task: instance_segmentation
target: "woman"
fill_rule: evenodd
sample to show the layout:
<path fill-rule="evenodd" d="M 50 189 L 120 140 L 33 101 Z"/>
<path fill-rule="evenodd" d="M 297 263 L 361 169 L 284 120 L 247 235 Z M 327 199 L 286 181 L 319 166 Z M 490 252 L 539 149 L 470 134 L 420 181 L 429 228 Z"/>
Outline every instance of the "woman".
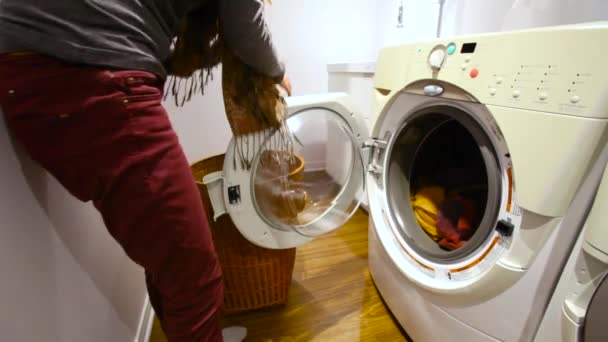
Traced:
<path fill-rule="evenodd" d="M 170 341 L 222 341 L 218 315 L 222 300 L 222 277 L 203 207 L 186 159 L 162 105 L 163 85 L 168 73 L 163 64 L 170 58 L 172 43 L 181 18 L 212 1 L 218 1 L 224 43 L 244 62 L 260 73 L 274 78 L 290 93 L 290 84 L 278 59 L 263 14 L 263 3 L 259 0 L 60 0 L 0 0 L 0 104 L 9 128 L 19 142 L 24 145 L 30 156 L 62 183 L 67 190 L 82 201 L 91 201 L 100 212 L 110 233 L 119 242 L 130 258 L 145 268 L 147 285 L 156 312 Z"/>

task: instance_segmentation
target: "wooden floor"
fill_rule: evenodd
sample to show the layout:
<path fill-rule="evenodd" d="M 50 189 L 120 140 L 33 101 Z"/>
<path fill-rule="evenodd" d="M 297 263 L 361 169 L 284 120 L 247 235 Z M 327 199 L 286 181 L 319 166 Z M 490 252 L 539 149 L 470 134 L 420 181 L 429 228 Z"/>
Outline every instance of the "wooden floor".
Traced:
<path fill-rule="evenodd" d="M 248 327 L 248 338 L 244 341 L 259 342 L 292 342 L 309 341 L 354 342 L 358 341 L 391 342 L 408 341 L 385 307 L 371 279 L 367 262 L 368 249 L 367 240 L 367 215 L 363 212 L 358 212 L 347 225 L 335 233 L 326 236 L 298 249 L 292 286 L 288 304 L 282 307 L 228 317 L 223 322 L 224 326 L 238 325 Z M 167 341 L 156 323 L 150 341 L 155 342 Z"/>

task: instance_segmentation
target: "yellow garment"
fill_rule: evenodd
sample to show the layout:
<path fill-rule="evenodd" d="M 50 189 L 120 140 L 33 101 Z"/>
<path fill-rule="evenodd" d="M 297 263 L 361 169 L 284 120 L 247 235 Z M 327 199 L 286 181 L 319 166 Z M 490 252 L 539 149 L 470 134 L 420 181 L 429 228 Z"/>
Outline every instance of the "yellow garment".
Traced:
<path fill-rule="evenodd" d="M 414 195 L 412 199 L 412 206 L 414 210 L 415 216 L 420 226 L 436 241 L 439 239 L 436 223 L 440 204 L 445 200 L 445 190 L 438 186 L 424 187 Z"/>

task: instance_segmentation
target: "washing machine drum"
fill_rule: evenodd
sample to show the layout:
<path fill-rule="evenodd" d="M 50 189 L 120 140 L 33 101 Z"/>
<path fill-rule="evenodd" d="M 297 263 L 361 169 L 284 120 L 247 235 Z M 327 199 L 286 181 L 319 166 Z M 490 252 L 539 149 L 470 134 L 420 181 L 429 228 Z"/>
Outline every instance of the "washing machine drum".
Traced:
<path fill-rule="evenodd" d="M 501 197 L 501 170 L 494 146 L 487 133 L 473 116 L 457 108 L 449 106 L 432 106 L 411 115 L 396 135 L 388 160 L 388 170 L 386 182 L 388 205 L 399 232 L 410 247 L 424 259 L 439 263 L 452 262 L 469 256 L 484 245 L 495 228 Z"/>

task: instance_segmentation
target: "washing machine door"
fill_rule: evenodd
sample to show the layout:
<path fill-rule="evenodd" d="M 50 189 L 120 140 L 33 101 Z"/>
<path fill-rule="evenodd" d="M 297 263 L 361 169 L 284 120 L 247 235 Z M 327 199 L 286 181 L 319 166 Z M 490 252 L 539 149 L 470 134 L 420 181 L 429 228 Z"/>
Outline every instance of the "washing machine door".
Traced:
<path fill-rule="evenodd" d="M 365 159 L 361 147 L 367 138 L 367 130 L 360 115 L 356 113 L 347 95 L 338 93 L 288 98 L 286 129 L 257 133 L 232 139 L 225 156 L 223 172 L 207 175 L 203 181 L 208 187 L 215 217 L 227 213 L 243 236 L 258 246 L 276 249 L 297 247 L 319 236 L 335 230 L 344 225 L 357 209 L 364 194 Z"/>

